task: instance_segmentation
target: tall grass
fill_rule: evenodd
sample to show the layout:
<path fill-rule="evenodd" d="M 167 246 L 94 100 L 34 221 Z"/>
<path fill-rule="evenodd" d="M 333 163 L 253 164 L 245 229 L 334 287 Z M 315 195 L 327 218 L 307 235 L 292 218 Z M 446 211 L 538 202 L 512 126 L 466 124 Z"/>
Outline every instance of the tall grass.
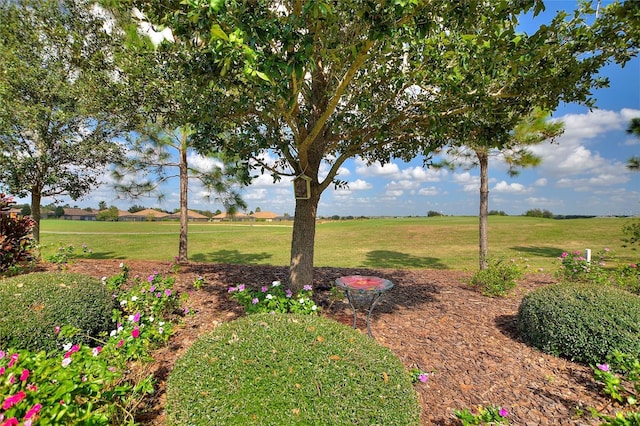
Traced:
<path fill-rule="evenodd" d="M 344 221 L 318 221 L 314 258 L 316 266 L 386 268 L 475 270 L 478 264 L 478 219 L 474 217 L 436 217 L 430 218 L 367 219 Z M 618 218 L 602 218 L 557 220 L 537 218 L 491 216 L 489 220 L 489 255 L 494 258 L 517 258 L 528 264 L 531 270 L 557 270 L 557 257 L 564 251 L 591 249 L 594 253 L 608 247 L 620 262 L 632 262 L 636 257 L 635 251 L 622 247 L 622 226 L 632 219 Z M 177 253 L 179 226 L 178 222 L 99 222 L 43 220 L 41 226 L 41 250 L 44 258 L 55 252 L 60 245 L 72 245 L 80 251 L 84 243 L 93 251 L 92 258 L 139 259 L 171 261 Z M 284 265 L 289 265 L 292 223 L 189 223 L 189 260 L 196 262 Z"/>

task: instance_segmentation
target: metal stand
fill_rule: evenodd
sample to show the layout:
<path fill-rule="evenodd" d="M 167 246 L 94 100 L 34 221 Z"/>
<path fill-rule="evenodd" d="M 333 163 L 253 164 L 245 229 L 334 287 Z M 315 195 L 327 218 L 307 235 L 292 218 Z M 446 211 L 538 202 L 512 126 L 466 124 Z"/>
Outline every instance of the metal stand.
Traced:
<path fill-rule="evenodd" d="M 367 333 L 369 337 L 373 337 L 370 326 L 370 319 L 374 308 L 378 302 L 383 292 L 381 291 L 374 291 L 376 292 L 371 292 L 372 294 L 367 311 L 366 321 Z M 357 327 L 357 311 L 354 303 L 352 297 L 350 289 L 344 289 L 348 301 L 353 311 L 354 317 L 353 324 L 353 328 L 356 329 Z"/>

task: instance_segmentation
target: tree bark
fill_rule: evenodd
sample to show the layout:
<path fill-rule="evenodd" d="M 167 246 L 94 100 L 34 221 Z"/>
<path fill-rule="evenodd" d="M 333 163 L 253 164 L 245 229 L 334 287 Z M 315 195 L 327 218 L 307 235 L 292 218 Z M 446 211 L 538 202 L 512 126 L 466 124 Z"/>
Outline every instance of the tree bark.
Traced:
<path fill-rule="evenodd" d="M 32 189 L 31 196 L 31 216 L 33 220 L 34 224 L 32 231 L 33 237 L 36 244 L 40 245 L 40 228 L 41 214 L 40 210 L 41 198 L 41 192 L 36 189 Z"/>
<path fill-rule="evenodd" d="M 179 177 L 180 183 L 180 227 L 179 246 L 178 261 L 182 263 L 188 261 L 188 192 L 188 175 L 187 150 L 182 143 L 180 151 Z"/>
<path fill-rule="evenodd" d="M 294 293 L 302 289 L 304 285 L 312 285 L 313 281 L 313 267 L 315 234 L 316 230 L 315 222 L 320 195 L 319 185 L 315 182 L 311 182 L 311 197 L 308 199 L 296 199 L 296 207 L 295 211 L 291 247 L 291 259 L 289 273 L 289 284 L 291 289 Z"/>
<path fill-rule="evenodd" d="M 479 161 L 480 173 L 480 196 L 479 219 L 479 269 L 484 270 L 488 268 L 488 232 L 487 228 L 488 224 L 488 202 L 489 198 L 488 179 L 488 156 L 486 152 L 480 151 L 476 152 Z"/>

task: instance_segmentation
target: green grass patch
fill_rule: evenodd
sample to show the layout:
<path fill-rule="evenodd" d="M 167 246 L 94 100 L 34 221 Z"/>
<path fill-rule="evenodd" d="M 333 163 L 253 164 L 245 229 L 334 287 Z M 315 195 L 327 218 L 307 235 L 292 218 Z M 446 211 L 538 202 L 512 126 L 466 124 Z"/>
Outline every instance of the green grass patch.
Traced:
<path fill-rule="evenodd" d="M 478 217 L 434 217 L 429 218 L 368 219 L 343 221 L 321 221 L 317 224 L 315 254 L 315 266 L 426 269 L 476 270 L 478 266 Z M 558 220 L 515 216 L 491 216 L 489 220 L 489 249 L 491 258 L 524 258 L 529 266 L 529 271 L 556 271 L 559 265 L 557 258 L 565 250 L 583 250 L 589 247 L 594 252 L 609 247 L 620 262 L 636 261 L 635 252 L 628 248 L 622 248 L 622 226 L 632 220 L 624 218 L 601 218 Z M 55 252 L 60 243 L 79 247 L 86 243 L 93 252 L 92 258 L 135 259 L 171 261 L 177 253 L 179 229 L 178 222 L 93 222 L 54 220 L 42 220 L 41 237 L 43 258 Z M 197 262 L 280 265 L 289 265 L 292 228 L 292 222 L 274 223 L 189 223 L 189 260 Z"/>
<path fill-rule="evenodd" d="M 256 314 L 220 325 L 215 331 L 197 340 L 182 358 L 178 360 L 167 382 L 167 424 L 172 425 L 249 425 L 419 425 L 420 407 L 409 375 L 398 358 L 388 349 L 350 327 L 322 317 L 291 314 Z"/>

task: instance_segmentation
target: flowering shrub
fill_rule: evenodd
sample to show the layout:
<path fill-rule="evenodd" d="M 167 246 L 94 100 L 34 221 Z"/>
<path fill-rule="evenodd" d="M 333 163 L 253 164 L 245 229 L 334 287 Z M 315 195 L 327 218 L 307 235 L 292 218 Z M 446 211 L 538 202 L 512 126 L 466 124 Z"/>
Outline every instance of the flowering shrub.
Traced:
<path fill-rule="evenodd" d="M 591 261 L 587 260 L 580 251 L 567 252 L 563 252 L 558 259 L 560 262 L 560 267 L 556 274 L 557 277 L 564 281 L 571 282 L 587 282 L 604 283 L 608 281 L 608 277 L 605 268 L 606 264 L 605 259 L 605 254 L 610 252 L 609 248 L 605 248 L 604 250 L 597 253 Z"/>
<path fill-rule="evenodd" d="M 76 254 L 76 250 L 74 246 L 70 244 L 65 246 L 60 242 L 56 252 L 45 259 L 49 262 L 56 264 L 59 270 L 67 269 L 72 258 L 79 257 L 88 257 L 94 252 L 85 244 L 82 245 L 82 250 L 81 254 Z"/>
<path fill-rule="evenodd" d="M 466 409 L 460 410 L 453 410 L 456 417 L 462 421 L 463 426 L 478 425 L 487 423 L 492 424 L 509 424 L 508 417 L 508 412 L 505 408 L 492 406 L 487 407 L 479 406 L 477 408 L 478 414 L 472 414 L 470 410 Z"/>
<path fill-rule="evenodd" d="M 145 282 L 136 277 L 130 284 L 126 266 L 121 265 L 121 272 L 116 276 L 104 279 L 118 301 L 119 308 L 114 311 L 115 322 L 112 330 L 103 337 L 92 338 L 92 344 L 79 343 L 83 337 L 83 331 L 77 327 L 66 325 L 52 326 L 51 333 L 62 345 L 62 351 L 38 352 L 21 349 L 0 348 L 0 425 L 68 424 L 134 424 L 135 411 L 144 396 L 153 392 L 153 377 L 129 373 L 131 360 L 150 360 L 149 351 L 168 340 L 172 331 L 171 315 L 178 310 L 179 296 L 172 291 L 173 280 L 154 273 Z"/>
<path fill-rule="evenodd" d="M 33 252 L 36 248 L 36 244 L 31 235 L 34 224 L 33 220 L 29 217 L 12 217 L 9 213 L 11 206 L 15 204 L 12 197 L 7 197 L 5 193 L 0 193 L 0 274 L 7 274 L 12 275 L 18 273 L 23 267 L 25 263 L 31 263 L 34 259 Z"/>
<path fill-rule="evenodd" d="M 596 364 L 596 367 L 592 366 L 594 373 L 594 379 L 603 385 L 603 392 L 613 400 L 627 407 L 627 409 L 620 411 L 614 416 L 610 416 L 602 414 L 593 409 L 591 414 L 605 421 L 600 425 L 623 426 L 630 426 L 640 424 L 640 413 L 636 410 L 628 410 L 628 408 L 637 407 L 638 399 L 640 396 L 640 362 L 637 357 L 617 351 L 611 355 L 609 363 Z"/>
<path fill-rule="evenodd" d="M 305 285 L 302 291 L 294 295 L 291 290 L 283 288 L 280 281 L 273 281 L 271 286 L 264 285 L 258 290 L 250 289 L 242 284 L 228 289 L 231 298 L 243 305 L 247 314 L 260 313 L 291 313 L 314 314 L 318 314 L 318 308 L 312 298 L 312 287 L 309 285 Z"/>

